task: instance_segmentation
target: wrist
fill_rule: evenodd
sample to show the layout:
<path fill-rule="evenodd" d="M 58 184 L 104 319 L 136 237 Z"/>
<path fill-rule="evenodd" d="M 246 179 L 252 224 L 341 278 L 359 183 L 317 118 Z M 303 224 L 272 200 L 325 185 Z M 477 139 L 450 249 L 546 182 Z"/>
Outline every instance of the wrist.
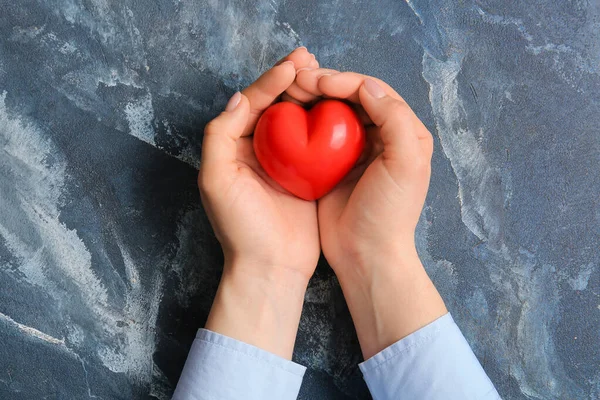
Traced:
<path fill-rule="evenodd" d="M 338 278 L 354 322 L 364 358 L 368 359 L 380 351 L 437 319 L 448 312 L 435 287 L 426 272 L 415 250 L 408 247 L 398 248 L 394 251 L 375 253 L 371 258 L 365 254 L 352 265 L 341 267 L 342 273 Z"/>
<path fill-rule="evenodd" d="M 226 254 L 223 271 L 223 276 L 234 277 L 240 276 L 247 280 L 266 285 L 272 289 L 284 286 L 287 289 L 302 290 L 306 290 L 310 277 L 301 272 L 302 269 L 291 267 L 280 261 L 267 261 L 248 257 L 228 256 Z M 308 270 L 312 268 L 305 268 Z"/>
<path fill-rule="evenodd" d="M 218 291 L 206 324 L 206 329 L 228 336 L 285 358 L 291 359 L 307 285 L 307 281 L 293 272 L 281 268 L 277 269 L 269 266 L 260 267 L 240 261 L 225 265 Z"/>
<path fill-rule="evenodd" d="M 331 265 L 340 281 L 345 281 L 354 282 L 358 284 L 367 284 L 371 280 L 374 273 L 383 274 L 394 274 L 404 270 L 411 270 L 417 268 L 422 267 L 416 248 L 414 241 L 408 241 L 405 243 L 396 243 L 390 244 L 382 243 L 357 246 L 343 251 L 343 257 L 330 264 Z"/>

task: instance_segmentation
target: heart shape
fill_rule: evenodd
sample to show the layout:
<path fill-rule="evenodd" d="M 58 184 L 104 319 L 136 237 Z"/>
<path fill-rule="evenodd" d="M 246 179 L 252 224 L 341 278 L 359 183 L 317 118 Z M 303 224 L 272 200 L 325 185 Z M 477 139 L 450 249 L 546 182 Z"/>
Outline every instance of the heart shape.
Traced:
<path fill-rule="evenodd" d="M 253 145 L 257 159 L 267 174 L 288 191 L 304 200 L 315 200 L 323 196 L 333 189 L 355 165 L 365 146 L 365 130 L 359 118 L 352 108 L 344 102 L 336 100 L 324 100 L 319 102 L 309 111 L 298 105 L 290 102 L 281 102 L 271 106 L 260 117 L 254 132 Z"/>

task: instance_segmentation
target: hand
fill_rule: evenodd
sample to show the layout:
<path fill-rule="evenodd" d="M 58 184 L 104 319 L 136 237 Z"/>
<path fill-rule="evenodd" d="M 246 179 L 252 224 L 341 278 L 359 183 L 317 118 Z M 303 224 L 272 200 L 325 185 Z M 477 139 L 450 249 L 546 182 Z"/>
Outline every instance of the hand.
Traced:
<path fill-rule="evenodd" d="M 358 165 L 335 189 L 319 201 L 319 220 L 321 227 L 321 238 L 324 254 L 337 273 L 346 273 L 342 269 L 351 267 L 355 258 L 373 254 L 390 254 L 400 250 L 406 253 L 414 252 L 414 233 L 427 193 L 430 175 L 430 164 L 433 148 L 433 140 L 430 133 L 399 95 L 385 83 L 354 73 L 342 73 L 324 76 L 318 79 L 316 87 L 305 87 L 306 91 L 316 89 L 320 95 L 345 99 L 355 104 L 366 126 L 368 145 Z M 307 73 L 314 76 L 320 70 L 299 72 L 298 85 L 302 89 Z"/>
<path fill-rule="evenodd" d="M 445 306 L 427 275 L 418 257 L 414 239 L 415 230 L 427 193 L 431 170 L 430 165 L 433 149 L 433 140 L 430 133 L 402 98 L 384 82 L 355 73 L 340 73 L 330 70 L 315 69 L 298 72 L 297 86 L 314 97 L 322 96 L 345 99 L 354 104 L 358 113 L 366 127 L 368 145 L 362 158 L 354 169 L 337 187 L 317 202 L 322 251 L 338 277 L 354 320 L 364 356 L 367 358 L 446 313 Z"/>
<path fill-rule="evenodd" d="M 299 199 L 288 193 L 264 173 L 254 154 L 251 135 L 261 113 L 276 100 L 285 90 L 295 86 L 296 69 L 319 65 L 304 47 L 293 52 L 241 93 L 236 93 L 229 102 L 225 111 L 205 127 L 199 182 L 202 202 L 224 252 L 225 263 L 222 280 L 207 322 L 206 328 L 254 345 L 284 357 L 291 358 L 306 286 L 317 264 L 320 251 L 316 204 Z"/>

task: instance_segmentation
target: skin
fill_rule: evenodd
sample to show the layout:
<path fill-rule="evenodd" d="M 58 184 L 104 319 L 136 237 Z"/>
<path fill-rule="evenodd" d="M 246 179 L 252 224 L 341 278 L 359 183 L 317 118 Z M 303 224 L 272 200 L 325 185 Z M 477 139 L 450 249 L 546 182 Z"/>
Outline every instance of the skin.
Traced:
<path fill-rule="evenodd" d="M 256 346 L 285 358 L 291 359 L 307 284 L 314 271 L 321 249 L 337 276 L 352 315 L 365 359 L 447 313 L 443 302 L 420 262 L 414 240 L 415 229 L 428 189 L 433 141 L 430 133 L 400 96 L 388 85 L 377 79 L 354 73 L 345 73 L 319 68 L 315 58 L 305 48 L 298 48 L 241 93 L 234 96 L 223 113 L 208 124 L 205 133 L 199 181 L 202 201 L 224 252 L 225 262 L 222 279 L 205 328 Z M 287 193 L 263 172 L 253 153 L 251 135 L 259 115 L 278 98 L 307 106 L 322 98 L 341 98 L 353 103 L 367 130 L 368 144 L 358 164 L 336 188 L 316 203 L 304 201 Z"/>
<path fill-rule="evenodd" d="M 325 256 L 337 275 L 354 321 L 363 354 L 366 359 L 445 314 L 447 310 L 418 257 L 414 239 L 416 227 L 427 193 L 431 171 L 431 159 L 433 151 L 433 140 L 430 133 L 402 98 L 384 82 L 357 73 L 342 73 L 322 76 L 318 70 L 302 71 L 297 78 L 298 86 L 317 96 L 344 98 L 355 104 L 367 128 L 369 145 L 362 160 L 348 176 L 331 192 L 318 202 L 318 218 L 322 248 Z"/>
<path fill-rule="evenodd" d="M 294 51 L 237 96 L 239 102 L 234 108 L 224 112 L 206 126 L 202 152 L 202 161 L 199 173 L 199 184 L 202 201 L 224 253 L 225 263 L 222 278 L 207 322 L 206 328 L 261 348 L 285 358 L 291 358 L 307 284 L 315 269 L 320 253 L 316 203 L 299 199 L 285 191 L 266 175 L 256 160 L 250 136 L 261 113 L 286 90 L 293 90 L 297 69 L 317 65 L 314 57 L 305 49 L 301 48 Z"/>

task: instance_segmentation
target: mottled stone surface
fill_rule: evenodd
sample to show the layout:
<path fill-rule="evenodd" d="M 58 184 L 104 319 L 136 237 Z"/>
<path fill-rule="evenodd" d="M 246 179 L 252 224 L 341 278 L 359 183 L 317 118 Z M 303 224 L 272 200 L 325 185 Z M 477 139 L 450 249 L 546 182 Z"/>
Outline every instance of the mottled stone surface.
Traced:
<path fill-rule="evenodd" d="M 505 399 L 600 399 L 600 2 L 596 0 L 545 1 L 459 0 L 308 1 L 304 0 L 218 1 L 0 0 L 0 365 L 0 399 L 167 399 L 173 391 L 196 329 L 204 323 L 220 276 L 222 255 L 199 202 L 195 181 L 203 125 L 223 107 L 228 97 L 297 45 L 306 44 L 325 66 L 371 74 L 387 81 L 405 97 L 436 137 L 431 189 L 418 231 L 419 249 L 427 268 L 473 348 Z M 308 367 L 300 399 L 369 399 L 368 392 L 356 365 L 362 359 L 341 292 L 325 262 L 321 263 L 307 293 L 295 359 Z"/>

